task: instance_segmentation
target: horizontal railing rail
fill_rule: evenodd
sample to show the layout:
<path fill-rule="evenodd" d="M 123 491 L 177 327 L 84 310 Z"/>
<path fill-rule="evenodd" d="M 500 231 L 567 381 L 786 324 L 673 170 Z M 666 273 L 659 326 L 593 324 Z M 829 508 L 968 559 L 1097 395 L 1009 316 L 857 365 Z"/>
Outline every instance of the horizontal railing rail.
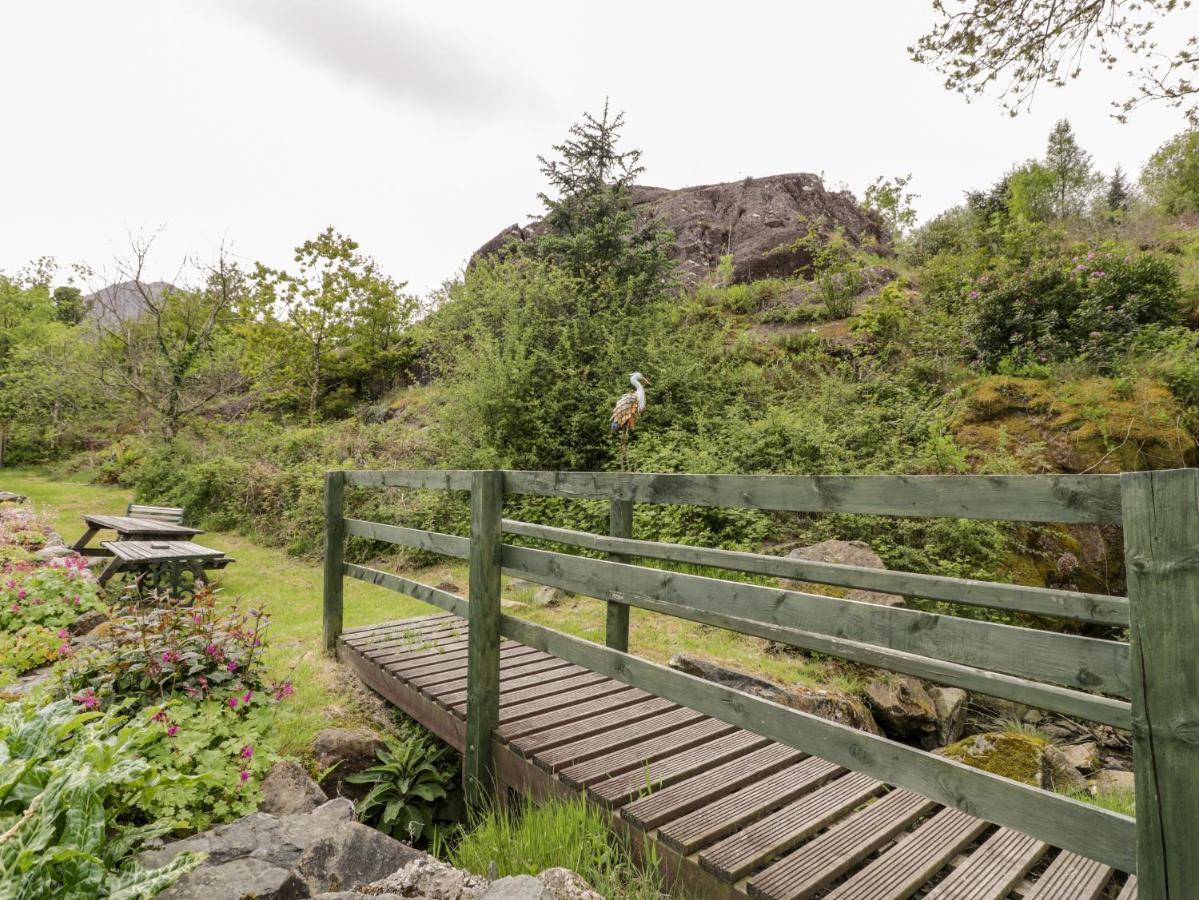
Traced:
<path fill-rule="evenodd" d="M 480 784 L 487 774 L 487 747 L 498 709 L 498 652 L 501 639 L 518 641 L 764 736 L 1138 875 L 1142 897 L 1187 896 L 1178 887 L 1199 884 L 1199 866 L 1184 852 L 1199 806 L 1189 767 L 1199 763 L 1199 743 L 1190 739 L 1199 717 L 1192 649 L 1199 636 L 1199 472 L 1180 470 L 1119 476 L 710 476 L 597 473 L 429 471 L 330 473 L 327 490 L 326 643 L 332 649 L 341 630 L 341 577 L 348 576 L 414 597 L 466 619 L 469 656 L 466 779 Z M 1137 819 L 995 775 L 658 665 L 626 653 L 628 608 L 635 607 L 896 671 L 1132 731 L 1137 760 Z M 1129 598 L 817 562 L 631 538 L 634 502 L 746 507 L 771 510 L 1125 525 Z M 632 563 L 636 558 L 881 592 L 1130 629 L 1133 644 L 845 599 Z M 472 502 L 471 538 L 343 517 L 344 486 L 470 491 Z M 500 572 L 607 601 L 609 613 L 606 647 L 499 613 Z M 345 536 L 391 543 L 471 561 L 470 601 L 404 577 L 342 560 Z M 501 518 L 505 493 L 610 501 L 610 536 Z M 608 559 L 502 543 L 502 533 L 605 555 Z M 352 644 L 372 640 L 358 631 Z"/>

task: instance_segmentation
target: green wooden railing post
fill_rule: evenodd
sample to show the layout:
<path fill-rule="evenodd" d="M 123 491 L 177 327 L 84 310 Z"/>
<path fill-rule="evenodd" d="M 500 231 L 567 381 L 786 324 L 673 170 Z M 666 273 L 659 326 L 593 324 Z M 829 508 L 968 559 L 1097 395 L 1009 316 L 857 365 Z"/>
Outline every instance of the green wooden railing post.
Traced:
<path fill-rule="evenodd" d="M 1138 895 L 1145 900 L 1192 897 L 1199 888 L 1199 778 L 1194 777 L 1199 768 L 1199 634 L 1199 469 L 1125 473 L 1121 478 L 1126 567 L 1131 618 L 1130 635 L 1137 834 Z"/>
<path fill-rule="evenodd" d="M 623 652 L 628 652 L 630 607 L 626 604 L 610 600 L 607 603 L 606 626 L 606 646 Z M 614 498 L 610 502 L 610 519 L 609 534 L 616 537 L 631 538 L 633 531 L 633 501 Z M 609 559 L 618 562 L 630 562 L 631 558 L 618 554 L 610 554 Z"/>
<path fill-rule="evenodd" d="M 499 706 L 499 666 L 503 475 L 500 470 L 476 471 L 472 476 L 469 573 L 468 698 L 466 744 L 464 759 L 464 785 L 468 804 L 475 809 L 484 808 L 496 798 L 496 784 L 490 741 L 498 722 Z"/>
<path fill-rule="evenodd" d="M 343 568 L 345 525 L 343 509 L 345 473 L 340 471 L 326 472 L 325 499 L 325 539 L 323 605 L 323 635 L 325 651 L 331 654 L 335 653 L 337 641 L 343 627 Z"/>

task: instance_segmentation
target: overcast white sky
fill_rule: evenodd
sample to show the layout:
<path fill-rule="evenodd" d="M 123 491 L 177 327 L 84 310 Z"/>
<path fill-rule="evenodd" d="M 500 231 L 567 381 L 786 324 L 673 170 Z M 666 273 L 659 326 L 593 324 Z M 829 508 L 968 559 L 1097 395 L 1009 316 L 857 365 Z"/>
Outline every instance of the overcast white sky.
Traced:
<path fill-rule="evenodd" d="M 913 173 L 922 219 L 958 202 L 964 189 L 988 184 L 1015 160 L 1040 154 L 1051 123 L 1066 115 L 1102 169 L 1120 163 L 1134 173 L 1157 145 L 1184 126 L 1178 111 L 1150 106 L 1123 127 L 1109 118 L 1109 101 L 1132 92 L 1123 75 L 1092 67 L 1068 89 L 1043 91 L 1032 113 L 1011 120 L 990 97 L 970 103 L 942 89 L 938 74 L 909 61 L 905 48 L 934 21 L 929 0 L 678 2 L 386 2 L 382 0 L 127 0 L 121 3 L 39 1 L 0 6 L 0 107 L 6 120 L 0 153 L 0 271 L 10 272 L 43 253 L 108 269 L 132 232 L 164 229 L 157 241 L 153 275 L 172 276 L 185 253 L 210 257 L 223 240 L 245 261 L 290 262 L 290 249 L 330 223 L 353 236 L 391 274 L 422 293 L 456 272 L 474 249 L 503 227 L 538 210 L 535 193 L 543 187 L 536 160 L 584 110 L 595 110 L 607 96 L 628 115 L 627 141 L 644 150 L 645 183 L 673 187 L 795 171 L 823 172 L 830 187 L 843 183 L 859 193 L 875 175 Z"/>

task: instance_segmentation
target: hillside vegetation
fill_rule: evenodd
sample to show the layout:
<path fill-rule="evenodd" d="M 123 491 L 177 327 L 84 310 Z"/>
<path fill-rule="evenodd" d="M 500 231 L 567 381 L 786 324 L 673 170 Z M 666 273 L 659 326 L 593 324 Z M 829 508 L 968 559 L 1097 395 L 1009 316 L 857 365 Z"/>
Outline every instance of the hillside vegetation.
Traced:
<path fill-rule="evenodd" d="M 860 240 L 826 219 L 801 222 L 781 252 L 804 262 L 785 275 L 750 281 L 727 255 L 702 278 L 679 279 L 669 222 L 636 214 L 631 200 L 640 154 L 619 148 L 620 118 L 605 113 L 578 125 L 541 165 L 549 183 L 543 220 L 527 240 L 480 258 L 433 297 L 419 302 L 381 272 L 351 239 L 330 229 L 297 248 L 294 270 L 242 269 L 220 258 L 186 284 L 146 289 L 138 315 L 103 316 L 46 263 L 0 281 L 0 402 L 5 464 L 48 463 L 134 488 L 142 500 L 185 506 L 204 526 L 237 530 L 303 555 L 320 553 L 322 473 L 330 467 L 501 467 L 592 470 L 620 468 L 619 442 L 606 428 L 609 411 L 635 369 L 650 379 L 648 410 L 629 441 L 632 470 L 770 473 L 969 473 L 1100 472 L 1195 465 L 1199 402 L 1199 141 L 1185 133 L 1155 155 L 1137 190 L 1122 174 L 1099 176 L 1065 122 L 1054 129 L 1043 157 L 1019 165 L 917 229 L 905 179 L 880 179 L 866 191 L 862 210 L 884 239 Z M 892 568 L 1119 591 L 1123 580 L 1114 535 L 1096 529 L 772 514 L 743 510 L 647 507 L 637 510 L 636 535 L 726 547 L 780 550 L 830 537 L 867 540 Z M 350 499 L 351 506 L 382 518 L 462 532 L 467 514 L 461 498 L 379 493 Z M 606 529 L 604 504 L 531 499 L 513 502 L 514 515 L 567 526 Z M 146 247 L 138 247 L 127 271 L 136 289 Z M 358 545 L 351 553 L 369 557 L 381 548 Z"/>

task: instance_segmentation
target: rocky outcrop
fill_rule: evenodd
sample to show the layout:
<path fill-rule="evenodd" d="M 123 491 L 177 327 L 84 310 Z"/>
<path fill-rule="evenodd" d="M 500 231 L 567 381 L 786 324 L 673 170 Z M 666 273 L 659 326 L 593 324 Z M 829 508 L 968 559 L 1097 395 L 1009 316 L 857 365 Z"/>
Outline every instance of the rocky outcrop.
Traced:
<path fill-rule="evenodd" d="M 828 191 L 819 176 L 809 173 L 792 173 L 672 190 L 650 187 L 634 187 L 632 199 L 639 226 L 653 220 L 675 233 L 674 255 L 682 280 L 691 284 L 710 274 L 724 254 L 732 255 L 734 282 L 745 282 L 769 276 L 789 276 L 811 265 L 811 251 L 797 243 L 813 225 L 825 234 L 838 227 L 852 244 L 879 248 L 884 253 L 890 252 L 881 219 L 861 207 L 849 191 Z M 540 220 L 524 226 L 512 224 L 482 246 L 471 261 L 503 253 L 507 247 L 533 240 L 546 230 Z"/>
<path fill-rule="evenodd" d="M 920 680 L 910 675 L 887 674 L 870 680 L 866 684 L 863 693 L 876 721 L 887 736 L 906 743 L 918 744 L 928 750 L 942 745 L 940 722 L 934 701 Z"/>
<path fill-rule="evenodd" d="M 386 835 L 355 821 L 352 802 L 337 798 L 306 814 L 276 816 L 260 812 L 139 855 L 139 862 L 146 867 L 160 867 L 185 850 L 207 854 L 202 864 L 159 896 L 165 900 L 238 900 L 249 895 L 260 900 L 295 900 L 331 891 L 347 890 L 383 878 L 424 855 Z"/>
<path fill-rule="evenodd" d="M 669 664 L 674 669 L 842 724 L 875 734 L 882 733 L 866 705 L 856 696 L 835 690 L 802 686 L 787 687 L 769 680 L 731 669 L 701 658 L 680 653 L 670 659 Z"/>
<path fill-rule="evenodd" d="M 807 561 L 856 566 L 875 569 L 886 569 L 884 562 L 869 545 L 861 541 L 833 540 L 824 541 L 807 547 L 797 548 L 788 553 L 787 558 Z M 902 596 L 861 589 L 852 589 L 843 594 L 846 599 L 888 606 L 903 606 L 905 602 Z M 814 588 L 810 583 L 781 579 L 783 588 L 791 590 L 809 591 Z M 818 586 L 817 590 L 828 592 L 828 588 Z"/>

